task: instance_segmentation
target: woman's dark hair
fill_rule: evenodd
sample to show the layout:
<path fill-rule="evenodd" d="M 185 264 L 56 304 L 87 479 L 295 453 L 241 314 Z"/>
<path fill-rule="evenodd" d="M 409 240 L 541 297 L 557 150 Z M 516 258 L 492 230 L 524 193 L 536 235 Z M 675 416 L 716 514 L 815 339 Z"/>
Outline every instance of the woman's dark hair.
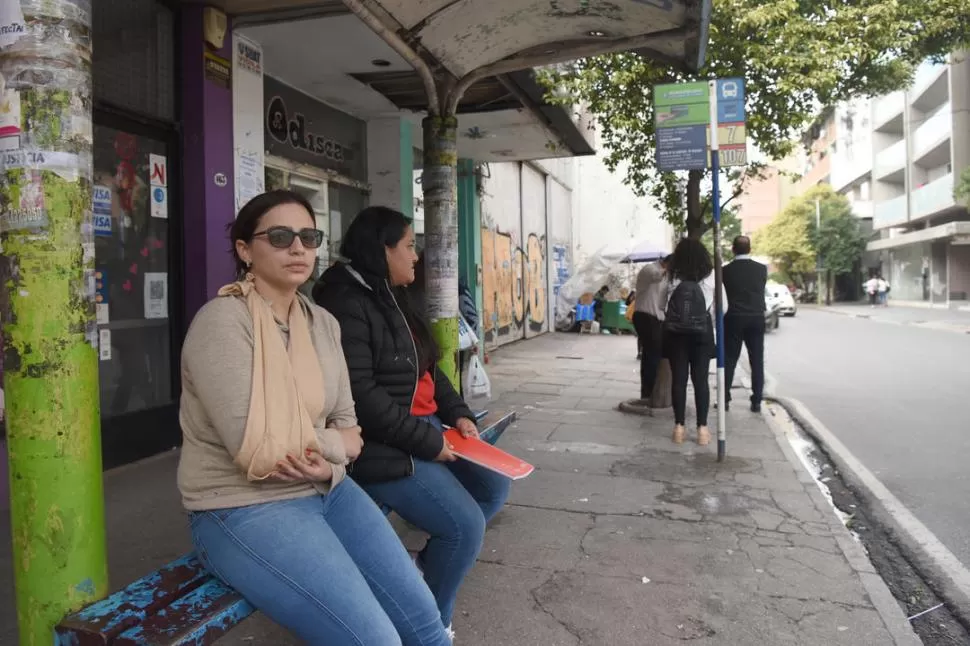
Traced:
<path fill-rule="evenodd" d="M 419 311 L 410 298 L 407 286 L 391 286 L 386 256 L 387 248 L 393 248 L 403 240 L 410 225 L 409 219 L 401 212 L 385 206 L 372 206 L 364 209 L 356 216 L 344 236 L 340 250 L 341 254 L 355 271 L 386 282 L 411 331 L 417 352 L 418 368 L 429 371 L 441 356 L 425 314 Z"/>
<path fill-rule="evenodd" d="M 385 279 L 390 278 L 386 257 L 386 248 L 393 248 L 403 239 L 410 223 L 404 214 L 391 208 L 382 206 L 370 206 L 359 212 L 344 235 L 340 250 L 341 255 L 359 272 Z"/>
<path fill-rule="evenodd" d="M 267 212 L 278 206 L 289 204 L 297 204 L 305 208 L 311 219 L 313 218 L 313 207 L 306 198 L 298 193 L 287 190 L 273 190 L 259 195 L 253 198 L 242 207 L 234 221 L 227 226 L 231 244 L 231 253 L 235 262 L 236 278 L 240 279 L 246 274 L 248 269 L 236 251 L 236 242 L 241 240 L 247 243 L 251 242 L 262 218 Z"/>
<path fill-rule="evenodd" d="M 678 243 L 673 254 L 673 258 L 668 269 L 670 275 L 677 279 L 699 282 L 709 276 L 713 269 L 713 262 L 710 254 L 701 241 L 691 238 L 684 238 Z"/>

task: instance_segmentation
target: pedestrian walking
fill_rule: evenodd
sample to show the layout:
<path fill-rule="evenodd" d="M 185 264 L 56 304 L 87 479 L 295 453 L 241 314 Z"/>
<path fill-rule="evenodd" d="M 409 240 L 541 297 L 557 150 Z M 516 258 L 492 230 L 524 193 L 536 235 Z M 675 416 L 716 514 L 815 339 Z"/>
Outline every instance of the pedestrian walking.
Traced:
<path fill-rule="evenodd" d="M 651 399 L 662 354 L 663 323 L 667 292 L 667 270 L 670 256 L 660 261 L 646 264 L 637 275 L 635 292 L 637 296 L 634 305 L 633 322 L 638 339 L 640 366 L 641 403 L 648 406 Z"/>
<path fill-rule="evenodd" d="M 866 282 L 864 286 L 866 292 L 868 296 L 871 307 L 875 307 L 878 302 L 878 297 L 879 279 L 877 275 L 873 274 Z"/>
<path fill-rule="evenodd" d="M 751 240 L 746 236 L 737 236 L 731 245 L 736 258 L 723 268 L 723 281 L 727 299 L 727 310 L 725 315 L 726 395 L 725 402 L 729 407 L 734 374 L 743 344 L 747 350 L 751 375 L 752 394 L 750 399 L 752 412 L 760 412 L 764 386 L 765 297 L 767 278 L 767 266 L 751 258 Z"/>
<path fill-rule="evenodd" d="M 710 400 L 708 377 L 710 363 L 715 347 L 713 320 L 715 282 L 712 258 L 700 240 L 685 238 L 677 245 L 668 269 L 669 295 L 664 315 L 664 353 L 670 362 L 672 375 L 672 399 L 675 417 L 675 426 L 672 437 L 673 442 L 679 444 L 685 441 L 686 396 L 688 376 L 694 387 L 698 445 L 704 446 L 710 443 L 710 433 L 707 425 Z"/>
<path fill-rule="evenodd" d="M 888 306 L 888 296 L 890 289 L 889 283 L 884 279 L 882 275 L 877 276 L 877 285 L 876 289 L 878 298 L 878 303 L 883 306 Z"/>

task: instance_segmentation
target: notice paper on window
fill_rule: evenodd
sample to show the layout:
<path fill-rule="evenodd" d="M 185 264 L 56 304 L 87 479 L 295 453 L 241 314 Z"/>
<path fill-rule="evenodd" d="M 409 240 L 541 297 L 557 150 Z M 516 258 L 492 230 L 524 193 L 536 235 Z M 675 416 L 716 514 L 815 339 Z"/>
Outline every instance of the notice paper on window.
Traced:
<path fill-rule="evenodd" d="M 144 274 L 144 317 L 147 319 L 161 319 L 168 318 L 168 302 L 167 273 L 155 273 L 149 272 Z"/>

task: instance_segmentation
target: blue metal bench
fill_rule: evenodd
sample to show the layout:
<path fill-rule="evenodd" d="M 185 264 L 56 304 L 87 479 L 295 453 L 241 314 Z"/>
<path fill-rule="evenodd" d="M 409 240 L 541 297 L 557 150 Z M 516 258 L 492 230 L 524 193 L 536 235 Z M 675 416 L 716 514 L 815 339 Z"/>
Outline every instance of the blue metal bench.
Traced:
<path fill-rule="evenodd" d="M 181 646 L 210 644 L 254 612 L 253 607 L 237 593 L 209 574 L 193 554 L 187 554 L 127 586 L 123 589 L 65 618 L 55 629 L 55 646 Z M 515 420 L 515 412 L 490 416 L 486 410 L 476 415 L 483 440 L 494 444 Z"/>

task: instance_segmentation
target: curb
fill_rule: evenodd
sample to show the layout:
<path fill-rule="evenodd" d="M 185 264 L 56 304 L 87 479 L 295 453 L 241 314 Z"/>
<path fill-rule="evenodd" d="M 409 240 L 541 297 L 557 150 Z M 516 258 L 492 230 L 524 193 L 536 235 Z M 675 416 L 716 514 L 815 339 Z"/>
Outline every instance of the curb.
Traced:
<path fill-rule="evenodd" d="M 935 593 L 948 604 L 950 610 L 964 625 L 970 625 L 970 572 L 949 549 L 890 492 L 808 409 L 805 405 L 795 399 L 774 396 L 765 398 L 779 405 L 814 439 L 833 462 L 849 486 L 857 492 L 868 505 L 876 520 L 889 530 L 890 536 L 916 568 L 926 576 Z M 893 603 L 898 614 L 902 614 L 901 609 L 880 578 L 880 584 Z"/>
<path fill-rule="evenodd" d="M 815 505 L 828 520 L 835 539 L 843 555 L 859 578 L 875 610 L 879 615 L 892 638 L 895 646 L 922 646 L 922 642 L 915 632 L 902 609 L 883 579 L 876 571 L 862 545 L 858 543 L 834 512 L 831 503 L 826 499 L 814 477 L 808 471 L 789 443 L 784 429 L 780 428 L 779 423 L 765 408 L 762 414 L 786 457 L 796 470 L 800 481 L 806 488 Z M 764 400 L 777 403 L 787 410 L 785 406 L 772 397 L 766 397 Z"/>

